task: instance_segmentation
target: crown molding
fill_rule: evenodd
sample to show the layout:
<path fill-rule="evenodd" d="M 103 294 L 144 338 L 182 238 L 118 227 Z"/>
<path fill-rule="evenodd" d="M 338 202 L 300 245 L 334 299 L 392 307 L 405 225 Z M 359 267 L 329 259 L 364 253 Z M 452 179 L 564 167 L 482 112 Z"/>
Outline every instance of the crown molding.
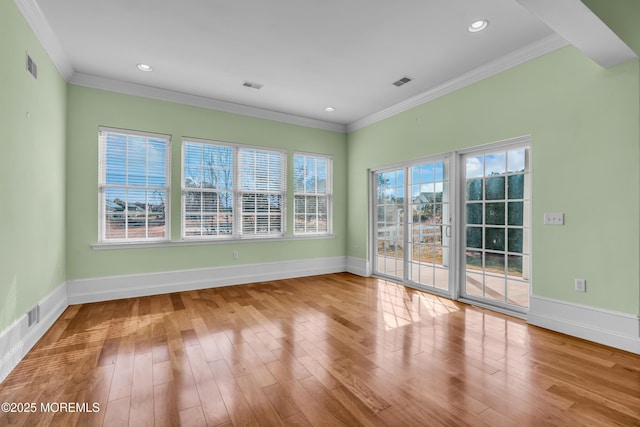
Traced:
<path fill-rule="evenodd" d="M 123 81 L 82 73 L 75 72 L 66 54 L 35 0 L 13 0 L 57 68 L 67 82 L 72 84 L 99 89 L 216 110 L 258 118 L 342 133 L 347 133 L 355 131 L 415 107 L 426 103 L 479 81 L 570 44 L 564 38 L 555 34 L 511 53 L 499 59 L 483 65 L 418 95 L 346 125 L 337 123 L 319 120 L 241 104 Z"/>
<path fill-rule="evenodd" d="M 72 84 L 166 101 L 211 109 L 253 117 L 342 133 L 346 133 L 346 125 L 309 118 L 220 100 L 163 89 L 81 73 L 75 72 L 63 48 L 37 3 L 36 0 L 14 0 L 16 6 L 34 33 L 65 81 Z"/>
<path fill-rule="evenodd" d="M 220 100 L 212 98 L 195 95 L 154 87 L 82 73 L 75 72 L 68 81 L 71 84 L 115 92 L 182 104 L 227 112 L 262 119 L 270 120 L 342 133 L 346 133 L 346 125 L 330 122 L 254 107 Z"/>
<path fill-rule="evenodd" d="M 420 94 L 351 123 L 347 125 L 347 133 L 353 132 L 415 107 L 419 106 L 487 78 L 563 47 L 569 44 L 566 40 L 557 35 L 553 34 L 491 62 L 487 63 Z"/>
<path fill-rule="evenodd" d="M 70 79 L 74 72 L 73 68 L 66 54 L 35 0 L 14 0 L 15 4 L 29 25 L 53 63 L 66 81 Z"/>

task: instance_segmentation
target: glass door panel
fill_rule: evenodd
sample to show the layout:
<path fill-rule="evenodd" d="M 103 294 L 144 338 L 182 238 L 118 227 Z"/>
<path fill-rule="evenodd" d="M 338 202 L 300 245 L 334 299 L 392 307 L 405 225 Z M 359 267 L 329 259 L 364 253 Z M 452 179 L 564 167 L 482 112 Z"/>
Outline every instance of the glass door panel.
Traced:
<path fill-rule="evenodd" d="M 530 200 L 529 147 L 518 147 L 464 155 L 462 163 L 464 176 L 464 236 L 463 240 L 464 252 L 462 269 L 465 280 L 462 285 L 461 296 L 517 311 L 525 311 L 529 303 L 529 246 L 530 226 L 528 213 Z"/>
<path fill-rule="evenodd" d="M 373 173 L 375 225 L 375 242 L 374 273 L 442 293 L 449 293 L 450 287 L 449 277 L 451 236 L 451 202 L 449 180 L 449 164 L 447 159 L 410 164 L 402 168 Z"/>
<path fill-rule="evenodd" d="M 411 196 L 408 200 L 410 214 L 410 232 L 408 236 L 408 247 L 411 248 L 408 259 L 408 280 L 418 285 L 443 291 L 449 291 L 449 251 L 451 236 L 449 177 L 448 160 L 420 164 L 408 168 L 409 187 L 411 191 Z"/>
<path fill-rule="evenodd" d="M 384 172 L 375 173 L 375 212 L 377 212 L 375 241 L 376 255 L 374 262 L 374 270 L 379 274 L 399 279 L 404 279 L 404 250 L 406 246 L 404 228 L 405 230 L 405 196 L 405 169 L 398 169 Z"/>

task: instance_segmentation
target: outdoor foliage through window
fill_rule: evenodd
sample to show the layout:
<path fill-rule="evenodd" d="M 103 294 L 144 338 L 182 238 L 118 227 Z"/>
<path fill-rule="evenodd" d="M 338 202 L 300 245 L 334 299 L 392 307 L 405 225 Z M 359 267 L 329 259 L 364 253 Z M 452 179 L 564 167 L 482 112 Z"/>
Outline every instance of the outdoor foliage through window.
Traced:
<path fill-rule="evenodd" d="M 241 222 L 240 231 L 242 235 L 284 235 L 284 204 L 286 196 L 286 159 L 284 153 L 258 149 L 239 148 L 239 167 L 240 185 L 239 194 L 240 200 Z"/>
<path fill-rule="evenodd" d="M 233 214 L 233 148 L 226 146 L 219 146 L 197 143 L 185 143 L 183 152 L 184 160 L 183 204 L 184 208 L 184 237 L 207 236 L 231 236 L 233 232 L 232 224 Z"/>
<path fill-rule="evenodd" d="M 101 129 L 99 134 L 100 156 L 100 177 L 99 188 L 101 212 L 101 241 L 131 241 L 164 240 L 169 238 L 167 225 L 169 186 L 169 154 L 170 140 L 168 136 L 107 129 Z"/>
<path fill-rule="evenodd" d="M 282 236 L 285 232 L 286 165 L 286 156 L 284 152 L 228 144 L 194 141 L 185 141 L 183 145 L 183 237 L 188 238 L 231 238 L 235 236 Z"/>
<path fill-rule="evenodd" d="M 294 161 L 294 234 L 322 234 L 331 232 L 331 198 L 332 194 L 331 175 L 332 158 L 325 156 L 302 154 L 294 154 Z"/>

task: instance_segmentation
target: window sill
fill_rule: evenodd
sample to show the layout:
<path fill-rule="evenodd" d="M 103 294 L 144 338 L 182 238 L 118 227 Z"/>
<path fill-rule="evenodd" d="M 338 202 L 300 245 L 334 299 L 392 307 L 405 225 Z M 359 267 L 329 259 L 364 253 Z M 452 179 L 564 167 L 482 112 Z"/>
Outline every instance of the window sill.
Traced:
<path fill-rule="evenodd" d="M 129 249 L 152 248 L 161 248 L 187 246 L 196 246 L 243 243 L 270 242 L 312 240 L 334 239 L 337 237 L 333 234 L 323 234 L 319 235 L 299 235 L 280 237 L 246 238 L 221 239 L 217 240 L 195 239 L 172 241 L 132 242 L 128 243 L 121 242 L 117 243 L 101 243 L 91 244 L 91 248 L 95 251 L 108 250 Z"/>

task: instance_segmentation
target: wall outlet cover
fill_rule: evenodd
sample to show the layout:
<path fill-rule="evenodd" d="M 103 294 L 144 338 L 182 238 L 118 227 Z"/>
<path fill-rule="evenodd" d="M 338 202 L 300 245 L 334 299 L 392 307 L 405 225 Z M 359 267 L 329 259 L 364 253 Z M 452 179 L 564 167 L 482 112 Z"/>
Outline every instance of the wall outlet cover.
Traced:
<path fill-rule="evenodd" d="M 564 225 L 564 214 L 562 213 L 545 213 L 544 216 L 544 224 L 547 225 Z"/>

